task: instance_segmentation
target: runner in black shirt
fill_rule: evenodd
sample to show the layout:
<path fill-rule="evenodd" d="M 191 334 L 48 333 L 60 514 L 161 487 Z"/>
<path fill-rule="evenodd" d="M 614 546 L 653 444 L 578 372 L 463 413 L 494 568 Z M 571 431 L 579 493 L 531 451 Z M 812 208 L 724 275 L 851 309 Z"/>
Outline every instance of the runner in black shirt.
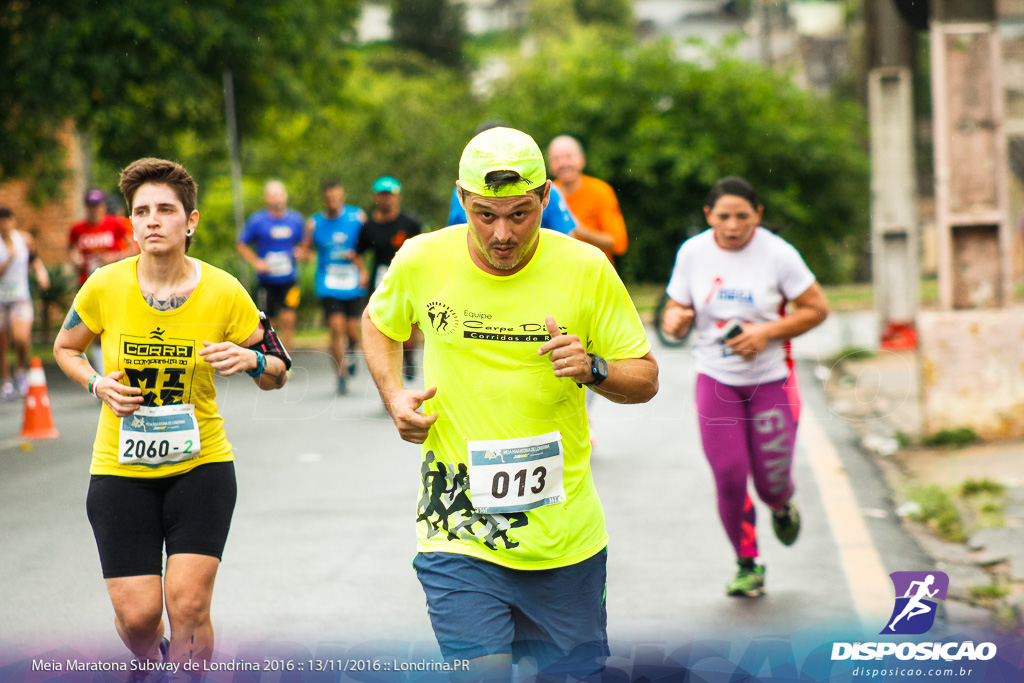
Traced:
<path fill-rule="evenodd" d="M 374 255 L 371 276 L 371 287 L 374 291 L 382 280 L 395 255 L 405 240 L 421 233 L 422 224 L 407 214 L 401 212 L 401 185 L 394 177 L 384 176 L 374 181 L 372 188 L 374 200 L 374 207 L 369 218 L 362 227 L 357 245 L 357 251 L 360 255 L 371 250 Z M 414 329 L 413 334 L 404 346 L 404 363 L 406 380 L 412 380 L 415 375 L 413 352 L 418 340 L 418 331 Z"/>

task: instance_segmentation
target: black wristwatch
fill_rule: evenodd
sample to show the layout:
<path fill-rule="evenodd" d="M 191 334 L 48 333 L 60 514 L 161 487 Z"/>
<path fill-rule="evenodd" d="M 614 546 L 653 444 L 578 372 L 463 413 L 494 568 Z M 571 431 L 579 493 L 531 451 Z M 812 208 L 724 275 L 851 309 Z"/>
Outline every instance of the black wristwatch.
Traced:
<path fill-rule="evenodd" d="M 605 359 L 595 354 L 588 354 L 590 359 L 591 381 L 586 383 L 586 386 L 596 387 L 608 378 L 608 364 Z"/>

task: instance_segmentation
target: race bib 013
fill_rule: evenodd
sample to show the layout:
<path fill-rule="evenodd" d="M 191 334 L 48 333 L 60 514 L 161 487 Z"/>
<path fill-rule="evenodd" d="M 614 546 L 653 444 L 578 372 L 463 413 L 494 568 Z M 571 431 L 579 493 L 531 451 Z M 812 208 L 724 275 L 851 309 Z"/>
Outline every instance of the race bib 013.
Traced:
<path fill-rule="evenodd" d="M 468 442 L 470 492 L 473 506 L 479 513 L 500 513 L 521 512 L 566 501 L 563 480 L 564 456 L 560 432 L 556 431 L 539 436 L 519 438 Z"/>

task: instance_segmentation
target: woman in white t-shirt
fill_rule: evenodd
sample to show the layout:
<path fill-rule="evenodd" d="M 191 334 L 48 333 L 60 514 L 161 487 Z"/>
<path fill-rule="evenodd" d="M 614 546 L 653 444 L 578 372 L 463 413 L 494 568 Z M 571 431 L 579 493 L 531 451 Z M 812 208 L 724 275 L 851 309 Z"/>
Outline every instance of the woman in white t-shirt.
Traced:
<path fill-rule="evenodd" d="M 786 388 L 790 369 L 786 348 L 788 340 L 820 324 L 828 314 L 827 302 L 821 288 L 795 248 L 760 225 L 763 209 L 752 186 L 742 178 L 732 177 L 719 180 L 709 193 L 704 210 L 710 228 L 682 244 L 667 290 L 670 299 L 662 326 L 667 333 L 681 336 L 695 326 L 696 403 L 704 451 L 715 477 L 720 518 L 737 555 L 738 573 L 727 585 L 727 594 L 755 596 L 764 592 L 764 566 L 758 560 L 754 505 L 748 494 L 748 479 L 752 479 L 757 495 L 772 511 L 774 533 L 785 546 L 794 543 L 800 530 L 800 515 L 790 499 L 795 491 L 791 473 L 799 403 Z"/>
<path fill-rule="evenodd" d="M 31 348 L 31 334 L 34 312 L 29 286 L 30 271 L 34 271 L 39 286 L 45 290 L 49 288 L 49 277 L 44 265 L 35 250 L 32 236 L 14 229 L 16 222 L 13 212 L 7 207 L 0 207 L 0 400 L 6 401 L 25 396 L 28 390 L 28 373 Z M 9 347 L 12 341 L 17 355 L 17 369 L 12 383 L 9 360 Z"/>

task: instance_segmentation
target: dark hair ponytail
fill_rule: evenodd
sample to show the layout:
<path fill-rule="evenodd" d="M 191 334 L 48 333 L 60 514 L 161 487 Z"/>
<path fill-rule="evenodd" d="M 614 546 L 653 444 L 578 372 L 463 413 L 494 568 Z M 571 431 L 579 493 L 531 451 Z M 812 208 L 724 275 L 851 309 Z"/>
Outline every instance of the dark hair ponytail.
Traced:
<path fill-rule="evenodd" d="M 712 209 L 720 198 L 727 195 L 738 196 L 748 201 L 755 210 L 761 206 L 756 193 L 752 185 L 746 180 L 737 176 L 732 176 L 723 178 L 716 182 L 709 192 L 706 198 L 705 206 Z"/>

